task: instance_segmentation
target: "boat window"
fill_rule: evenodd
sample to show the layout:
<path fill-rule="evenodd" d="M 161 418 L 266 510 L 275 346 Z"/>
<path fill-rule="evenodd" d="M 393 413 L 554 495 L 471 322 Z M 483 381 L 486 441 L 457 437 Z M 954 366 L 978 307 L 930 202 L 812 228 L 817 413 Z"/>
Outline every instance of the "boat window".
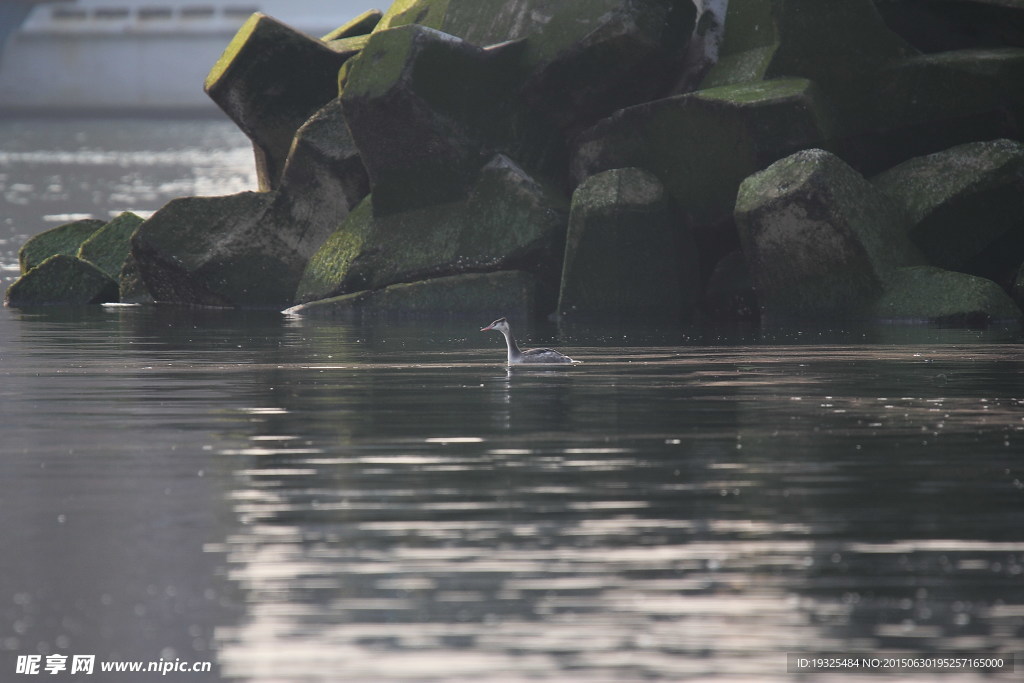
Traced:
<path fill-rule="evenodd" d="M 223 9 L 224 16 L 231 18 L 246 18 L 259 11 L 259 7 L 247 6 L 230 6 Z"/>
<path fill-rule="evenodd" d="M 203 18 L 212 17 L 215 11 L 212 6 L 185 6 L 180 11 L 183 18 Z"/>
<path fill-rule="evenodd" d="M 59 7 L 52 10 L 52 17 L 57 20 L 83 20 L 87 18 L 87 13 L 85 10 L 74 8 Z"/>
<path fill-rule="evenodd" d="M 138 15 L 140 19 L 148 20 L 161 19 L 170 19 L 173 15 L 173 9 L 169 7 L 143 7 L 138 10 Z"/>
<path fill-rule="evenodd" d="M 127 18 L 130 14 L 129 8 L 119 7 L 111 7 L 109 8 L 98 8 L 93 11 L 93 16 L 98 19 L 122 19 Z"/>

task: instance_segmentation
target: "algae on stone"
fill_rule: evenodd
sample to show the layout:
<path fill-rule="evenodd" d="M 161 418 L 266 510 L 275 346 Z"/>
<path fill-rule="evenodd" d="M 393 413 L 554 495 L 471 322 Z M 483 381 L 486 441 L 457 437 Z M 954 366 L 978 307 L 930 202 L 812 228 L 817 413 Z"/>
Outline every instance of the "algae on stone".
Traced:
<path fill-rule="evenodd" d="M 118 279 L 130 251 L 130 239 L 133 233 L 144 220 L 133 212 L 123 212 L 107 223 L 99 230 L 83 242 L 77 254 L 78 257 L 95 265 L 113 279 Z"/>
<path fill-rule="evenodd" d="M 564 239 L 566 203 L 561 196 L 545 188 L 505 156 L 499 155 L 484 167 L 466 199 L 462 201 L 425 207 L 398 213 L 374 214 L 372 199 L 363 200 L 310 260 L 298 289 L 296 301 L 305 302 L 368 289 L 378 289 L 391 284 L 465 272 L 516 269 L 541 271 L 560 255 Z"/>
<path fill-rule="evenodd" d="M 17 308 L 60 305 L 71 306 L 116 302 L 118 298 L 118 289 L 116 281 L 94 265 L 71 255 L 59 253 L 48 258 L 25 273 L 8 288 L 5 297 L 5 305 Z"/>
<path fill-rule="evenodd" d="M 801 77 L 817 82 L 846 121 L 855 121 L 863 115 L 867 95 L 873 88 L 874 74 L 891 60 L 914 54 L 914 50 L 885 25 L 872 0 L 730 0 L 727 11 L 725 36 L 718 61 L 705 80 L 704 87 L 708 87 L 787 77 Z"/>
<path fill-rule="evenodd" d="M 468 133 L 465 112 L 476 104 L 476 98 L 486 98 L 488 90 L 483 51 L 451 36 L 416 24 L 374 33 L 366 47 L 349 68 L 341 96 L 347 124 L 369 175 L 376 213 L 396 212 L 464 197 L 483 160 L 480 141 Z M 480 99 L 480 106 L 487 106 L 486 99 Z"/>
<path fill-rule="evenodd" d="M 904 210 L 908 218 L 910 238 L 935 266 L 957 270 L 1007 233 L 1024 231 L 1024 144 L 1006 139 L 960 145 L 944 151 L 909 160 L 873 178 L 872 183 Z M 1013 264 L 1024 258 L 1024 253 L 1017 253 Z"/>
<path fill-rule="evenodd" d="M 19 250 L 19 261 L 20 271 L 23 275 L 50 257 L 59 254 L 76 256 L 83 242 L 93 235 L 105 225 L 104 221 L 96 219 L 82 219 L 58 226 L 43 232 L 29 239 Z"/>
<path fill-rule="evenodd" d="M 277 189 L 288 152 L 297 129 L 317 110 L 337 95 L 337 73 L 348 56 L 334 51 L 323 43 L 261 13 L 255 13 L 241 28 L 210 71 L 205 83 L 205 91 L 253 142 L 261 190 Z"/>
<path fill-rule="evenodd" d="M 244 192 L 222 197 L 189 197 L 172 200 L 139 227 L 132 240 L 132 255 L 138 266 L 142 281 L 157 301 L 190 304 L 235 307 L 281 307 L 289 304 L 305 260 L 297 258 L 293 245 L 286 244 L 273 230 L 257 230 L 276 194 Z"/>
<path fill-rule="evenodd" d="M 762 313 L 773 319 L 860 316 L 882 292 L 895 268 L 922 263 L 921 257 L 909 243 L 902 214 L 883 194 L 836 156 L 818 148 L 796 153 L 745 179 L 739 190 L 736 205 L 736 222 Z"/>
<path fill-rule="evenodd" d="M 370 9 L 353 18 L 336 29 L 321 37 L 321 40 L 328 43 L 334 41 L 361 36 L 367 35 L 373 31 L 379 23 L 383 15 L 382 11 L 375 9 Z"/>
<path fill-rule="evenodd" d="M 581 134 L 571 168 L 577 183 L 599 171 L 633 166 L 650 170 L 662 181 L 679 208 L 688 216 L 696 230 L 717 225 L 731 216 L 738 187 L 745 177 L 793 151 L 824 143 L 832 136 L 832 121 L 828 109 L 821 104 L 817 88 L 805 79 L 781 79 L 705 90 L 659 100 L 622 110 Z"/>
<path fill-rule="evenodd" d="M 521 318 L 531 317 L 536 312 L 536 275 L 521 271 L 499 271 L 488 273 L 468 273 L 392 285 L 376 290 L 361 291 L 299 305 L 286 310 L 286 314 L 317 318 L 423 315 L 438 316 L 496 315 L 495 311 Z"/>
<path fill-rule="evenodd" d="M 890 278 L 886 291 L 873 306 L 873 316 L 882 319 L 962 325 L 985 325 L 994 322 L 1021 321 L 1021 310 L 1001 287 L 988 279 L 928 266 L 916 266 L 897 269 Z"/>
<path fill-rule="evenodd" d="M 696 303 L 699 281 L 695 247 L 692 236 L 684 227 L 674 225 L 667 195 L 660 180 L 642 169 L 627 168 L 608 171 L 590 177 L 576 189 L 572 199 L 558 307 L 559 314 L 571 318 L 615 318 L 640 317 L 645 319 L 676 320 L 690 316 Z"/>

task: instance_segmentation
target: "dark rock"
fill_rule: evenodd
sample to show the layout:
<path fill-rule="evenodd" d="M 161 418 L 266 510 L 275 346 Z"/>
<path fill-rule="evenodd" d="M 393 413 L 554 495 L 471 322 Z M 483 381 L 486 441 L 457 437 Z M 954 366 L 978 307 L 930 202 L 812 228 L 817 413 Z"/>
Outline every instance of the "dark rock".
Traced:
<path fill-rule="evenodd" d="M 295 132 L 315 112 L 336 96 L 338 70 L 349 56 L 333 51 L 325 44 L 257 12 L 240 29 L 206 78 L 205 89 L 208 94 L 253 142 L 261 190 L 277 188 Z"/>
<path fill-rule="evenodd" d="M 115 302 L 119 299 L 117 283 L 94 265 L 70 255 L 59 253 L 48 258 L 28 271 L 8 288 L 5 298 L 5 305 L 18 308 L 59 305 L 70 306 Z"/>
<path fill-rule="evenodd" d="M 317 318 L 331 318 L 384 315 L 475 316 L 493 315 L 495 310 L 522 319 L 531 317 L 536 310 L 536 287 L 534 274 L 518 271 L 500 271 L 489 273 L 469 273 L 389 286 L 379 290 L 363 291 L 300 305 L 286 310 L 286 314 Z"/>
<path fill-rule="evenodd" d="M 982 326 L 995 322 L 1021 321 L 1021 310 L 1001 287 L 990 280 L 962 273 L 948 271 L 930 266 L 917 266 L 897 269 L 890 278 L 886 291 L 873 307 L 873 315 L 881 319 L 914 322 L 928 322 L 953 325 Z"/>
<path fill-rule="evenodd" d="M 379 23 L 383 15 L 381 11 L 376 9 L 372 9 L 364 12 L 321 38 L 322 41 L 329 42 L 366 35 L 372 32 Z"/>
<path fill-rule="evenodd" d="M 124 212 L 106 224 L 83 242 L 77 254 L 80 259 L 87 261 L 98 267 L 114 280 L 118 278 L 130 251 L 130 237 L 142 222 L 142 218 L 131 212 Z"/>
<path fill-rule="evenodd" d="M 888 29 L 871 0 L 730 0 L 726 17 L 726 31 L 718 62 L 711 70 L 703 85 L 707 87 L 785 77 L 800 77 L 812 80 L 822 88 L 845 120 L 855 120 L 862 115 L 867 93 L 873 90 L 876 72 L 891 60 L 913 54 L 913 49 Z"/>
<path fill-rule="evenodd" d="M 1010 293 L 1012 298 L 1018 307 L 1024 310 L 1024 264 L 1023 262 L 1017 271 L 1010 289 Z"/>
<path fill-rule="evenodd" d="M 675 231 L 664 186 L 654 175 L 640 169 L 628 168 L 608 171 L 590 177 L 577 188 L 573 196 L 566 245 L 558 312 L 571 318 L 618 319 L 632 317 L 647 319 L 677 319 L 690 316 L 696 303 L 699 280 L 693 237 L 686 230 Z"/>
<path fill-rule="evenodd" d="M 736 222 L 763 316 L 776 320 L 861 315 L 881 294 L 896 267 L 921 263 L 921 257 L 908 242 L 903 215 L 884 195 L 836 156 L 819 149 L 798 152 L 749 177 L 740 187 L 736 207 Z"/>
<path fill-rule="evenodd" d="M 574 156 L 572 170 L 574 179 L 578 182 L 593 174 L 614 168 L 639 167 L 653 172 L 665 185 L 673 199 L 698 231 L 720 224 L 731 216 L 739 184 L 749 175 L 785 155 L 810 146 L 823 144 L 832 134 L 832 122 L 827 108 L 821 105 L 816 86 L 804 79 L 782 79 L 709 89 L 623 109 L 582 134 Z"/>
<path fill-rule="evenodd" d="M 872 179 L 873 184 L 902 208 L 909 220 L 910 238 L 935 266 L 960 270 L 991 245 L 1012 232 L 1024 232 L 1024 145 L 1010 139 L 961 145 L 942 152 L 912 159 Z M 1016 267 L 1024 256 L 1024 251 L 1009 255 L 1011 267 Z"/>
<path fill-rule="evenodd" d="M 367 45 L 349 68 L 341 97 L 348 126 L 370 177 L 375 213 L 383 214 L 464 198 L 484 160 L 479 140 L 469 134 L 465 124 L 468 109 L 486 105 L 484 51 L 456 38 L 422 26 L 412 25 L 374 33 Z M 478 92 L 473 84 L 481 84 Z"/>
<path fill-rule="evenodd" d="M 94 219 L 83 219 L 59 226 L 43 232 L 29 239 L 19 250 L 19 258 L 20 272 L 24 274 L 52 256 L 59 254 L 75 256 L 83 243 L 105 225 L 105 221 Z"/>
<path fill-rule="evenodd" d="M 1015 0 L 876 0 L 876 5 L 888 26 L 919 50 L 930 53 L 982 47 L 986 48 L 1006 46 L 1024 47 L 1024 6 Z"/>
<path fill-rule="evenodd" d="M 561 4 L 550 20 L 526 39 L 522 67 L 529 75 L 523 90 L 524 100 L 567 130 L 591 124 L 621 108 L 663 96 L 674 79 L 695 23 L 695 8 L 692 3 L 675 0 L 653 0 L 625 2 L 621 0 L 578 0 Z M 470 2 L 455 0 L 459 7 L 467 7 Z M 455 14 L 457 7 L 449 6 L 449 15 Z"/>
<path fill-rule="evenodd" d="M 138 265 L 133 256 L 128 255 L 118 279 L 119 301 L 125 304 L 150 304 L 155 303 L 156 299 L 144 283 Z"/>
<path fill-rule="evenodd" d="M 758 318 L 758 305 L 748 265 L 741 249 L 730 253 L 717 264 L 710 277 L 704 297 L 704 309 L 712 318 L 720 320 L 750 320 Z"/>
<path fill-rule="evenodd" d="M 864 174 L 875 174 L 911 157 L 934 153 L 959 144 L 1002 137 L 1017 138 L 1024 127 L 1024 93 L 1018 84 L 1024 81 L 1024 50 L 1013 48 L 984 50 L 967 50 L 918 56 L 894 61 L 878 72 L 869 113 L 860 122 L 848 125 L 847 138 L 836 149 Z"/>
<path fill-rule="evenodd" d="M 335 98 L 311 117 L 296 133 L 283 173 L 280 189 L 264 223 L 265 229 L 292 243 L 299 258 L 308 259 L 347 216 L 350 210 L 370 192 L 368 176 L 345 122 L 340 99 Z"/>
<path fill-rule="evenodd" d="M 542 271 L 559 257 L 564 241 L 566 207 L 564 199 L 542 186 L 506 157 L 499 155 L 484 167 L 466 200 L 403 212 L 374 215 L 372 199 L 363 200 L 310 260 L 298 289 L 296 301 L 306 302 L 369 289 L 379 289 L 388 285 L 465 272 L 516 269 Z"/>
<path fill-rule="evenodd" d="M 139 227 L 132 240 L 132 252 L 144 285 L 157 301 L 189 304 L 234 307 L 283 307 L 289 305 L 306 260 L 296 253 L 293 241 L 266 229 L 263 221 L 277 194 L 246 192 L 222 197 L 191 197 L 172 200 Z"/>

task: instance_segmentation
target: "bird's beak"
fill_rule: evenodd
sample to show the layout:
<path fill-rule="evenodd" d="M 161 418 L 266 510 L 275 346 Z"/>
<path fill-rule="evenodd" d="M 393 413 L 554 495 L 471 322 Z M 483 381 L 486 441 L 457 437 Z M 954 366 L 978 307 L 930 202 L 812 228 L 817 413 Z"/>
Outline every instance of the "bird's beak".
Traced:
<path fill-rule="evenodd" d="M 493 329 L 493 325 L 489 325 L 485 327 L 480 329 L 481 332 L 486 331 L 492 330 Z"/>

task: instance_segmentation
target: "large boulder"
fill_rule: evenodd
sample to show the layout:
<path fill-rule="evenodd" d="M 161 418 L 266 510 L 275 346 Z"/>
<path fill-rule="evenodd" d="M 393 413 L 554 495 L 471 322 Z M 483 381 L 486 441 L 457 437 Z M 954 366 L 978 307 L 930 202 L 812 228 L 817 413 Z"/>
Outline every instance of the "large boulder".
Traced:
<path fill-rule="evenodd" d="M 849 123 L 847 138 L 840 147 L 842 155 L 864 173 L 873 174 L 911 157 L 933 153 L 967 142 L 1005 137 L 1017 138 L 1024 123 L 1024 92 L 1018 85 L 1024 81 L 1024 48 L 986 48 L 914 56 L 892 61 L 877 73 L 873 90 L 865 100 L 871 106 L 861 120 Z"/>
<path fill-rule="evenodd" d="M 483 161 L 480 140 L 469 132 L 467 122 L 481 117 L 470 109 L 488 106 L 483 50 L 451 36 L 423 26 L 411 25 L 375 33 L 348 70 L 341 97 L 348 126 L 370 177 L 375 213 L 398 212 L 441 202 L 464 199 Z"/>
<path fill-rule="evenodd" d="M 304 259 L 310 258 L 348 214 L 369 192 L 368 176 L 344 119 L 341 101 L 335 98 L 312 116 L 296 133 L 283 172 L 279 191 L 263 224 L 265 230 L 272 231 L 283 240 L 291 242 L 297 255 Z"/>
<path fill-rule="evenodd" d="M 375 214 L 372 199 L 363 200 L 309 261 L 297 292 L 296 301 L 306 302 L 369 289 L 379 289 L 391 284 L 471 271 L 522 269 L 542 272 L 560 256 L 564 241 L 566 202 L 560 195 L 544 187 L 508 158 L 500 154 L 483 168 L 465 200 L 396 213 Z"/>
<path fill-rule="evenodd" d="M 874 0 L 886 24 L 916 48 L 926 53 L 1005 45 L 1024 47 L 1024 5 L 1015 0 Z"/>
<path fill-rule="evenodd" d="M 381 289 L 357 292 L 299 305 L 286 310 L 286 314 L 315 318 L 346 318 L 362 316 L 398 316 L 409 315 L 450 316 L 473 316 L 483 317 L 501 314 L 526 319 L 534 315 L 536 308 L 536 279 L 533 274 L 520 271 L 499 271 L 490 273 L 468 273 L 388 286 Z"/>
<path fill-rule="evenodd" d="M 263 220 L 277 193 L 243 193 L 220 197 L 189 197 L 172 200 L 139 227 L 132 238 L 132 254 L 142 282 L 157 301 L 190 304 L 233 307 L 283 307 L 289 305 L 305 261 L 295 253 L 294 247 L 273 231 L 264 228 Z"/>
<path fill-rule="evenodd" d="M 922 259 L 907 238 L 903 215 L 882 193 L 835 155 L 817 148 L 794 154 L 745 179 L 739 190 L 736 206 L 736 221 L 763 317 L 775 320 L 863 315 L 884 290 L 897 267 L 920 264 Z"/>
<path fill-rule="evenodd" d="M 5 305 L 17 308 L 58 305 L 71 306 L 116 302 L 118 298 L 118 287 L 116 281 L 94 265 L 70 255 L 59 253 L 48 258 L 28 271 L 8 288 L 5 298 Z"/>
<path fill-rule="evenodd" d="M 131 237 L 144 219 L 131 212 L 123 212 L 109 222 L 83 242 L 78 252 L 78 257 L 95 265 L 113 279 L 117 279 L 129 255 Z"/>
<path fill-rule="evenodd" d="M 981 326 L 1001 322 L 1017 322 L 1021 320 L 1021 310 L 1000 286 L 990 280 L 962 273 L 949 271 L 930 266 L 915 266 L 898 269 L 891 275 L 887 289 L 874 305 L 872 312 L 874 317 L 887 320 L 934 323 L 956 325 Z"/>
<path fill-rule="evenodd" d="M 687 229 L 674 225 L 667 195 L 661 182 L 649 172 L 634 167 L 608 171 L 592 176 L 579 186 L 573 194 L 558 307 L 559 314 L 572 318 L 610 319 L 632 317 L 667 320 L 689 317 L 696 303 L 699 284 L 696 250 L 692 236 Z"/>
<path fill-rule="evenodd" d="M 43 232 L 29 239 L 19 250 L 19 260 L 20 272 L 24 274 L 52 256 L 59 254 L 76 256 L 83 243 L 105 225 L 104 221 L 96 219 L 82 219 L 61 225 Z"/>
<path fill-rule="evenodd" d="M 1004 268 L 1015 269 L 1024 258 L 1021 242 L 1024 238 L 1024 144 L 1004 139 L 987 142 L 970 143 L 907 161 L 873 178 L 874 185 L 904 210 L 909 220 L 909 236 L 934 265 L 952 270 L 965 270 L 982 253 L 999 243 Z M 1017 244 L 1017 251 L 1006 248 L 1009 244 Z"/>
<path fill-rule="evenodd" d="M 330 49 L 327 45 L 261 13 L 255 13 L 240 29 L 209 73 L 205 83 L 205 91 L 252 141 L 255 150 L 260 189 L 277 189 L 293 138 L 298 128 L 318 110 L 337 95 L 337 77 L 339 69 L 350 55 Z"/>
<path fill-rule="evenodd" d="M 623 109 L 581 134 L 572 163 L 572 175 L 577 183 L 598 172 L 615 168 L 638 167 L 652 171 L 664 184 L 676 205 L 680 207 L 698 232 L 710 226 L 718 226 L 731 216 L 738 187 L 744 178 L 787 154 L 826 142 L 832 135 L 832 121 L 828 108 L 822 105 L 817 87 L 805 79 L 782 79 L 708 89 Z"/>
<path fill-rule="evenodd" d="M 816 82 L 826 93 L 846 121 L 852 121 L 862 115 L 867 93 L 872 91 L 876 72 L 890 60 L 911 55 L 914 51 L 901 38 L 888 29 L 871 0 L 730 0 L 728 4 L 725 35 L 718 62 L 711 70 L 703 85 L 707 87 L 786 77 L 802 77 Z"/>

